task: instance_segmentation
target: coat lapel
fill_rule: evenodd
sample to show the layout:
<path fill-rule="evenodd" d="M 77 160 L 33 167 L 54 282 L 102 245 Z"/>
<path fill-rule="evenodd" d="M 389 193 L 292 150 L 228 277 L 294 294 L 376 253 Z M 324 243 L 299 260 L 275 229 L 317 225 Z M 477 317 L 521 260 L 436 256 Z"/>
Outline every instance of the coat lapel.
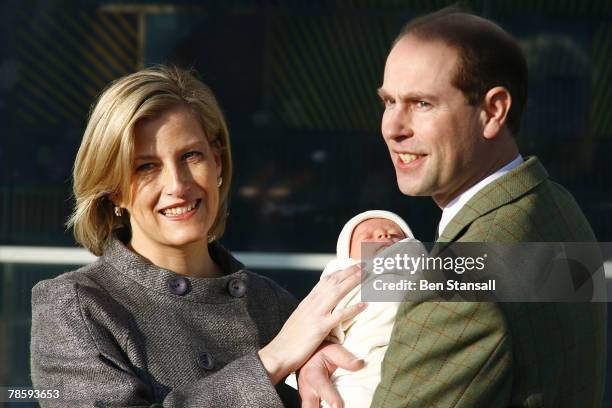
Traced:
<path fill-rule="evenodd" d="M 508 173 L 489 184 L 472 197 L 453 219 L 449 223 L 438 240 L 439 243 L 450 242 L 456 240 L 462 231 L 478 218 L 510 202 L 515 200 L 524 195 L 538 185 L 548 177 L 548 173 L 536 156 L 531 156 L 523 163 Z"/>

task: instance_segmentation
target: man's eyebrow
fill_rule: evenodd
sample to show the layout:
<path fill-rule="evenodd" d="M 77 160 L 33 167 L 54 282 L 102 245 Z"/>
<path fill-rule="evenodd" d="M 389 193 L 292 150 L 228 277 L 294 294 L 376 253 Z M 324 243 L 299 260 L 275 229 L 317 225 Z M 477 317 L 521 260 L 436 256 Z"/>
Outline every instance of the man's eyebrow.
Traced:
<path fill-rule="evenodd" d="M 420 92 L 412 92 L 401 96 L 401 98 L 407 100 L 412 101 L 423 100 L 436 101 L 439 99 L 436 95 Z"/>
<path fill-rule="evenodd" d="M 377 93 L 380 98 L 383 99 L 388 98 L 390 95 L 381 87 L 377 89 Z"/>
<path fill-rule="evenodd" d="M 437 101 L 439 98 L 434 95 L 421 92 L 408 92 L 410 93 L 400 95 L 400 99 L 406 101 L 417 101 L 423 99 L 433 101 Z M 381 99 L 389 99 L 394 98 L 390 94 L 383 89 L 378 87 L 377 93 Z"/>

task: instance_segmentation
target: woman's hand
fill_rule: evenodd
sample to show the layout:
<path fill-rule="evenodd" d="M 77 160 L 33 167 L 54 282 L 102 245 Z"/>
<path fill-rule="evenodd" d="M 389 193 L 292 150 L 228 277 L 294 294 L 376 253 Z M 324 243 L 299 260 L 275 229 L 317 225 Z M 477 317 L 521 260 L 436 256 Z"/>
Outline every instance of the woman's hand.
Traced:
<path fill-rule="evenodd" d="M 290 373 L 298 369 L 310 356 L 326 337 L 333 328 L 343 321 L 352 318 L 365 309 L 366 303 L 361 302 L 342 309 L 334 310 L 339 301 L 361 282 L 361 266 L 354 266 L 349 268 L 324 276 L 313 289 L 299 305 L 286 322 L 277 336 L 267 345 L 259 351 L 259 356 L 274 385 Z"/>

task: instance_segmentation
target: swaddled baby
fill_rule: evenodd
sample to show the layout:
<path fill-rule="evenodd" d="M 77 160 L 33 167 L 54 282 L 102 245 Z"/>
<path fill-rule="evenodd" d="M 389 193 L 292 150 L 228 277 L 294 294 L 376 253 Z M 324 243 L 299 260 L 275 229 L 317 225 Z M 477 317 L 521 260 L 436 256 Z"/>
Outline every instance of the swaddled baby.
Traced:
<path fill-rule="evenodd" d="M 345 408 L 369 408 L 376 388 L 381 379 L 381 364 L 388 346 L 399 302 L 371 302 L 366 309 L 355 317 L 345 321 L 331 331 L 328 340 L 342 345 L 357 357 L 365 360 L 365 366 L 361 369 L 353 372 L 338 368 L 331 378 L 344 402 Z M 402 218 L 391 212 L 379 210 L 374 210 L 361 213 L 350 219 L 345 225 L 339 235 L 337 246 L 336 258 L 330 261 L 326 266 L 321 277 L 370 259 L 387 248 L 398 242 L 418 242 L 414 237 L 409 227 Z M 360 287 L 358 286 L 339 302 L 336 308 L 344 308 L 361 301 Z M 287 378 L 287 384 L 296 387 L 295 376 Z M 362 254 L 362 248 L 367 250 L 368 254 Z M 322 407 L 329 407 L 324 402 Z"/>
<path fill-rule="evenodd" d="M 357 357 L 365 361 L 364 368 L 353 372 L 338 368 L 331 378 L 347 408 L 369 408 L 376 388 L 381 379 L 381 364 L 388 346 L 399 302 L 371 302 L 366 309 L 355 317 L 343 322 L 331 332 L 328 340 L 341 344 Z M 337 246 L 337 257 L 327 264 L 322 274 L 324 276 L 340 269 L 344 269 L 369 258 L 398 242 L 416 241 L 407 223 L 400 217 L 392 212 L 376 210 L 358 214 L 346 223 L 339 236 Z M 361 301 L 360 287 L 357 287 L 341 300 L 336 307 L 343 308 Z M 367 254 L 361 253 L 363 243 L 367 243 Z"/>

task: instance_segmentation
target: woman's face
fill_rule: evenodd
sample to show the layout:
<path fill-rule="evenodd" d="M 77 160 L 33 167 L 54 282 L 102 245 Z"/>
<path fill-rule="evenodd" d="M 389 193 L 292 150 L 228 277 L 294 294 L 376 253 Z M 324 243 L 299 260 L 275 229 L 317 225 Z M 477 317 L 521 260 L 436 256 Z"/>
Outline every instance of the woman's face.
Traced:
<path fill-rule="evenodd" d="M 201 126 L 187 107 L 179 107 L 168 111 L 158 117 L 143 120 L 136 125 L 135 132 L 134 161 L 132 165 L 131 188 L 132 202 L 125 206 L 129 210 L 132 233 L 131 245 L 136 249 L 147 251 L 169 248 L 184 248 L 189 244 L 206 242 L 208 233 L 215 219 L 219 203 L 219 189 L 217 185 L 217 179 L 221 172 L 221 160 L 219 154 L 212 150 Z"/>

